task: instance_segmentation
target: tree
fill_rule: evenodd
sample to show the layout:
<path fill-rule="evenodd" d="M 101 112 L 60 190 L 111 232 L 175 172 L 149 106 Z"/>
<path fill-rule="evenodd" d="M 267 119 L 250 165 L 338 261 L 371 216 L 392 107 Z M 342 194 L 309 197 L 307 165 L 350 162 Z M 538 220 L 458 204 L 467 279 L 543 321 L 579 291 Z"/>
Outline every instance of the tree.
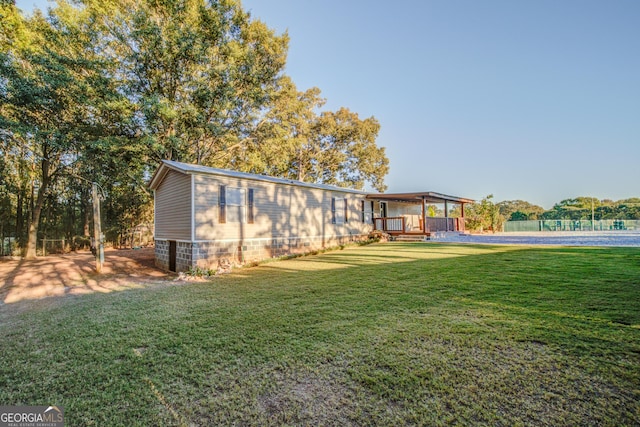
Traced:
<path fill-rule="evenodd" d="M 3 78 L 2 102 L 3 106 L 0 124 L 8 140 L 14 145 L 19 145 L 24 151 L 32 173 L 32 189 L 35 199 L 31 213 L 25 257 L 30 258 L 35 257 L 38 226 L 46 195 L 59 170 L 68 141 L 65 136 L 64 119 L 74 115 L 68 111 L 70 98 L 67 89 L 75 85 L 66 61 L 51 51 L 36 51 L 27 47 L 17 47 L 2 52 L 0 59 L 0 74 Z M 33 28 L 33 34 L 39 29 L 45 40 L 52 34 L 47 23 L 39 14 L 26 23 Z M 7 36 L 11 45 L 11 35 Z"/>
<path fill-rule="evenodd" d="M 148 220 L 151 210 L 151 197 L 144 184 L 161 158 L 331 184 L 361 188 L 367 183 L 382 191 L 389 164 L 383 149 L 374 144 L 380 125 L 373 117 L 362 119 L 346 108 L 333 112 L 318 112 L 324 102 L 317 87 L 301 93 L 283 72 L 289 35 L 277 35 L 263 23 L 252 19 L 236 0 L 186 0 L 179 2 L 164 0 L 59 0 L 46 17 L 37 10 L 32 18 L 24 18 L 11 2 L 0 3 L 0 153 L 3 159 L 2 170 L 6 175 L 0 184 L 0 203 L 12 214 L 2 215 L 2 227 L 14 228 L 28 257 L 33 257 L 40 232 L 89 235 L 89 194 L 86 187 L 94 180 L 103 188 L 107 230 L 123 230 Z"/>
<path fill-rule="evenodd" d="M 376 147 L 375 140 L 380 128 L 379 122 L 373 117 L 362 120 L 357 115 L 346 108 L 342 108 L 335 112 L 323 112 L 320 116 L 315 127 L 315 145 L 317 154 L 312 164 L 307 165 L 313 182 L 317 182 L 354 188 L 363 189 L 366 182 L 370 183 L 376 190 L 381 192 L 385 190 L 384 177 L 388 173 L 389 163 L 383 147 Z"/>
<path fill-rule="evenodd" d="M 619 218 L 628 219 L 633 219 L 637 220 L 640 219 L 640 198 L 631 198 L 625 199 L 616 202 L 619 214 Z"/>
<path fill-rule="evenodd" d="M 560 220 L 564 219 L 571 220 L 582 220 L 591 219 L 592 209 L 592 205 L 596 214 L 595 219 L 597 220 L 601 219 L 601 208 L 602 204 L 599 200 L 589 197 L 579 197 L 571 199 L 565 199 L 554 205 L 553 208 L 543 213 L 540 219 L 545 219 Z"/>
<path fill-rule="evenodd" d="M 15 229 L 14 218 L 12 214 L 15 204 L 14 200 L 15 188 L 12 184 L 11 179 L 12 174 L 9 169 L 9 165 L 7 161 L 8 157 L 4 149 L 0 149 L 0 154 L 3 154 L 0 158 L 0 255 L 5 255 L 5 248 L 4 244 L 6 235 L 10 237 Z"/>
<path fill-rule="evenodd" d="M 105 105 L 115 97 L 122 98 L 108 85 L 109 79 L 104 77 L 104 65 L 95 55 L 90 35 L 78 31 L 72 24 L 77 17 L 68 9 L 60 8 L 48 20 L 38 13 L 14 27 L 24 29 L 5 36 L 8 41 L 0 55 L 0 74 L 3 78 L 1 127 L 11 144 L 19 148 L 21 158 L 18 163 L 25 162 L 27 167 L 17 167 L 30 184 L 32 196 L 27 240 L 23 254 L 28 258 L 35 258 L 39 227 L 44 206 L 50 191 L 56 190 L 56 184 L 66 175 L 73 172 L 81 153 L 92 143 L 104 136 L 104 123 L 102 119 Z"/>
<path fill-rule="evenodd" d="M 522 200 L 513 200 L 509 201 L 504 201 L 497 203 L 501 215 L 508 220 L 514 221 L 517 220 L 536 220 L 544 212 L 544 208 L 541 207 Z"/>
<path fill-rule="evenodd" d="M 436 205 L 431 204 L 433 205 L 427 205 L 427 216 L 430 217 L 444 216 L 444 211 Z M 457 217 L 459 218 L 461 214 L 461 210 L 459 206 L 455 206 L 449 213 L 449 217 Z"/>
<path fill-rule="evenodd" d="M 374 116 L 363 120 L 355 113 L 343 108 L 335 112 L 328 111 L 318 112 L 325 102 L 320 96 L 320 89 L 313 88 L 301 93 L 287 76 L 279 81 L 278 89 L 265 116 L 256 127 L 253 148 L 248 150 L 243 163 L 249 172 L 262 173 L 310 182 L 350 187 L 361 189 L 368 183 L 379 191 L 385 191 L 384 177 L 388 172 L 388 162 L 384 148 L 377 147 L 375 142 L 380 126 Z"/>
<path fill-rule="evenodd" d="M 299 180 L 304 180 L 307 171 L 305 165 L 310 164 L 313 158 L 318 154 L 313 144 L 314 127 L 317 120 L 317 110 L 323 106 L 325 101 L 320 95 L 320 89 L 312 88 L 300 93 L 291 79 L 287 76 L 283 76 L 278 80 L 276 88 L 262 117 L 256 124 L 250 138 L 251 142 L 245 145 L 238 166 L 242 171 Z"/>
<path fill-rule="evenodd" d="M 504 219 L 500 212 L 499 207 L 492 202 L 493 195 L 490 194 L 478 202 L 469 205 L 465 208 L 466 226 L 469 230 L 484 231 L 490 230 L 494 232 L 501 230 Z"/>
<path fill-rule="evenodd" d="M 542 216 L 543 219 L 563 219 L 578 220 L 591 219 L 592 211 L 592 206 L 595 220 L 608 219 L 640 219 L 640 204 L 637 198 L 633 198 L 616 201 L 606 199 L 600 200 L 590 197 L 578 197 L 571 199 L 566 199 L 554 205 L 553 208 L 545 212 Z"/>
<path fill-rule="evenodd" d="M 170 159 L 222 167 L 233 167 L 236 154 L 250 141 L 248 137 L 258 116 L 273 93 L 275 83 L 285 64 L 288 35 L 276 36 L 263 22 L 250 20 L 249 14 L 243 11 L 239 2 L 228 0 L 209 1 L 199 0 L 172 1 L 84 0 L 87 20 L 100 34 L 99 47 L 109 60 L 121 65 L 112 77 L 117 80 L 120 88 L 135 104 L 138 129 L 148 148 L 151 159 Z"/>

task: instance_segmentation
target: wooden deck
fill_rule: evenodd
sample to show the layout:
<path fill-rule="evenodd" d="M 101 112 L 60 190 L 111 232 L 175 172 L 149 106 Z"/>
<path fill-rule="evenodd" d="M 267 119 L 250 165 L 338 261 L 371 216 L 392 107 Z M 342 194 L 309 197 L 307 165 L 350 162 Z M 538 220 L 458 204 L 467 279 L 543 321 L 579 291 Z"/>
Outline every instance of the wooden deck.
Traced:
<path fill-rule="evenodd" d="M 432 217 L 424 218 L 419 224 L 419 229 L 408 230 L 405 216 L 397 217 L 384 217 L 374 218 L 374 229 L 382 231 L 392 236 L 421 236 L 430 237 L 432 233 L 439 232 L 452 232 L 465 231 L 464 222 L 464 218 L 457 218 L 441 217 L 443 218 Z"/>

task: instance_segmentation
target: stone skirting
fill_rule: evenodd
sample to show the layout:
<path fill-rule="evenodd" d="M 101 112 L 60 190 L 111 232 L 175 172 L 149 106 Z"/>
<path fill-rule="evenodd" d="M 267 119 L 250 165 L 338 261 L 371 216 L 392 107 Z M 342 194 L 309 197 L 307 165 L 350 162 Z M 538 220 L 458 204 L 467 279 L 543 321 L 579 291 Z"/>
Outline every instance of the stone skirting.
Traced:
<path fill-rule="evenodd" d="M 349 236 L 338 236 L 329 238 L 315 237 L 282 238 L 266 239 L 255 239 L 195 242 L 197 243 L 176 241 L 176 272 L 187 271 L 191 267 L 199 267 L 205 269 L 215 269 L 222 263 L 238 265 L 294 254 L 302 254 L 325 248 L 346 244 L 366 239 L 367 235 L 353 235 Z M 156 266 L 165 270 L 169 270 L 169 240 L 156 240 L 155 248 Z"/>
<path fill-rule="evenodd" d="M 176 255 L 175 270 L 176 272 L 187 271 L 192 266 L 193 250 L 194 245 L 190 242 L 176 241 Z M 155 239 L 155 265 L 164 270 L 170 270 L 170 240 L 161 240 Z"/>
<path fill-rule="evenodd" d="M 159 240 L 155 239 L 155 265 L 160 268 L 164 270 L 169 270 L 169 242 L 166 240 Z"/>
<path fill-rule="evenodd" d="M 178 272 L 187 271 L 193 265 L 192 261 L 193 257 L 193 249 L 195 245 L 189 242 L 177 242 L 177 248 L 176 271 Z"/>

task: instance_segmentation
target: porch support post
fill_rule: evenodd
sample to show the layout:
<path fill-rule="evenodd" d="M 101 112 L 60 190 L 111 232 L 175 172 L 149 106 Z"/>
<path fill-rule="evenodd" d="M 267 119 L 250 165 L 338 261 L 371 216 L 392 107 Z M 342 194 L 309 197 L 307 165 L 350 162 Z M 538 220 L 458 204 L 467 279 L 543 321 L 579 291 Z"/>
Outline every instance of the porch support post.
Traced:
<path fill-rule="evenodd" d="M 422 199 L 421 208 L 421 214 L 422 230 L 425 235 L 427 234 L 426 223 L 426 205 L 425 198 L 423 195 Z"/>
<path fill-rule="evenodd" d="M 451 230 L 449 230 L 448 209 L 448 203 L 446 199 L 444 201 L 444 210 L 445 222 L 446 226 L 445 227 L 447 232 Z"/>

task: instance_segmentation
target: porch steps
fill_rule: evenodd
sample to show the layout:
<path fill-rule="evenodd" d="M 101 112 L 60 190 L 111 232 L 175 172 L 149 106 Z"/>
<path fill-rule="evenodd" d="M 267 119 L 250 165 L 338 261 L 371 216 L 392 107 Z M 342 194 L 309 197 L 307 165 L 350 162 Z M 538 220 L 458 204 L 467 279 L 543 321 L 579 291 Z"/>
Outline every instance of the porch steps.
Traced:
<path fill-rule="evenodd" d="M 394 241 L 403 242 L 421 242 L 426 240 L 430 237 L 423 235 L 398 235 L 393 238 Z"/>
<path fill-rule="evenodd" d="M 426 235 L 422 234 L 402 234 L 398 235 L 393 238 L 394 241 L 411 242 L 421 242 L 439 239 L 446 238 L 446 232 L 431 232 Z"/>

